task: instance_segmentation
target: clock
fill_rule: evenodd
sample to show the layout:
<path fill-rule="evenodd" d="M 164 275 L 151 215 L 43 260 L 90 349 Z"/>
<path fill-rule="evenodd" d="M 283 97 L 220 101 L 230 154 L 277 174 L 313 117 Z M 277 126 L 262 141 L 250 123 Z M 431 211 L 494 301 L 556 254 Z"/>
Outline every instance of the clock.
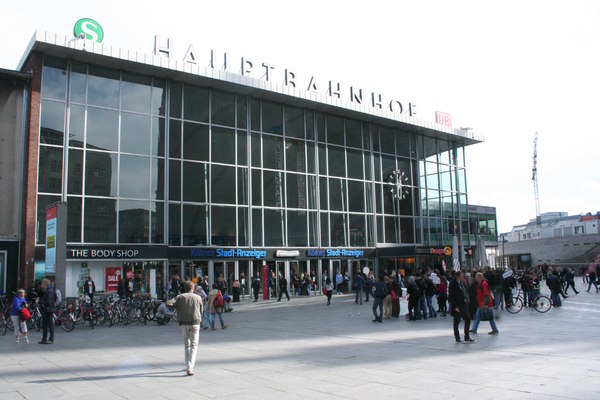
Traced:
<path fill-rule="evenodd" d="M 409 194 L 408 183 L 409 178 L 406 175 L 404 171 L 395 170 L 388 175 L 387 182 L 391 184 L 390 191 L 394 198 L 401 200 L 405 199 L 408 194 Z"/>

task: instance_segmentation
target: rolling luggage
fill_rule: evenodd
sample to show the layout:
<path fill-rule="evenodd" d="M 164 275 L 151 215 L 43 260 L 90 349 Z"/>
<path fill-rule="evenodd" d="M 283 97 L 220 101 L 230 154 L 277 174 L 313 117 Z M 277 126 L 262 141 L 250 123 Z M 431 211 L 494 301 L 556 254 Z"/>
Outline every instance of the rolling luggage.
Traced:
<path fill-rule="evenodd" d="M 392 298 L 392 317 L 395 318 L 399 318 L 400 310 L 400 301 L 399 297 L 396 296 L 395 298 Z"/>

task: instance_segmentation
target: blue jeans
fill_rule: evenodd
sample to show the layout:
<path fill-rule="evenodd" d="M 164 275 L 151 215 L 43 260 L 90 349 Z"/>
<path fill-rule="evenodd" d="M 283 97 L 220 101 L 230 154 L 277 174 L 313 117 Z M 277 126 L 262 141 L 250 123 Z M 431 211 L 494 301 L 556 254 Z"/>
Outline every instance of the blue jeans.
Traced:
<path fill-rule="evenodd" d="M 437 314 L 433 306 L 432 305 L 432 300 L 433 296 L 426 296 L 426 300 L 427 308 L 429 311 L 429 317 L 433 317 L 433 318 L 437 317 Z"/>
<path fill-rule="evenodd" d="M 422 295 L 419 298 L 418 308 L 419 314 L 423 319 L 427 319 L 427 305 L 426 296 Z"/>
<path fill-rule="evenodd" d="M 558 291 L 552 291 L 551 294 L 551 298 L 552 302 L 555 307 L 557 306 L 559 307 L 562 305 L 559 293 Z"/>
<path fill-rule="evenodd" d="M 477 332 L 477 329 L 480 322 L 480 309 L 478 308 L 475 315 L 475 320 L 473 324 L 471 329 L 472 331 Z M 493 319 L 489 321 L 493 332 L 498 332 L 498 329 L 496 325 L 494 320 Z"/>
<path fill-rule="evenodd" d="M 215 313 L 211 313 L 210 315 L 209 313 L 209 320 L 211 328 L 214 328 L 215 320 Z M 222 319 L 222 313 L 217 313 L 220 321 L 221 327 L 222 329 L 224 325 L 223 317 Z"/>

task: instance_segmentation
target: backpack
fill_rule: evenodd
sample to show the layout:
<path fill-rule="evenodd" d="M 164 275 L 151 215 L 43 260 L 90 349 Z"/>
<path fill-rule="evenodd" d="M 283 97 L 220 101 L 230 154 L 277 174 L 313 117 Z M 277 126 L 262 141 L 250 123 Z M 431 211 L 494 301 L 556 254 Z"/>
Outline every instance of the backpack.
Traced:
<path fill-rule="evenodd" d="M 222 295 L 220 291 L 218 291 L 217 295 L 214 300 L 212 304 L 216 307 L 223 307 L 224 305 L 224 303 Z"/>
<path fill-rule="evenodd" d="M 376 282 L 374 286 L 374 296 L 375 298 L 384 299 L 388 294 L 388 290 L 384 283 L 380 282 Z"/>

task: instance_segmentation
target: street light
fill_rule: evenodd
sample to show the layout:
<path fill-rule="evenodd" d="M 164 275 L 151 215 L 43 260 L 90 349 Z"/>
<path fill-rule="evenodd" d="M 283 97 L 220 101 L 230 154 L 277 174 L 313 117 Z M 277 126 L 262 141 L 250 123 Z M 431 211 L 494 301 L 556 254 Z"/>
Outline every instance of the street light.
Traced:
<path fill-rule="evenodd" d="M 502 268 L 504 269 L 506 268 L 505 261 L 505 249 L 504 244 L 509 241 L 506 240 L 505 234 L 503 234 L 501 235 L 502 239 Z"/>

